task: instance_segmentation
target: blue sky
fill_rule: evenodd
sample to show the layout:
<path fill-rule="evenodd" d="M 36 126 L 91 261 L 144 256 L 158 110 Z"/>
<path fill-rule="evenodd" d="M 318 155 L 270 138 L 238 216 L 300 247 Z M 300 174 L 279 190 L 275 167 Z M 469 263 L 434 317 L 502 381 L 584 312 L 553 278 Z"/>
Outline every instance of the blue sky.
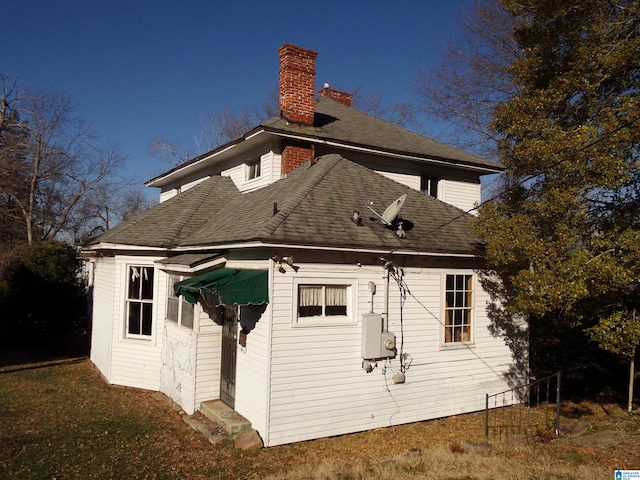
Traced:
<path fill-rule="evenodd" d="M 319 2 L 281 0 L 216 2 L 212 1 L 90 0 L 6 0 L 2 5 L 3 26 L 0 32 L 0 71 L 28 86 L 67 92 L 77 101 L 80 113 L 102 137 L 116 142 L 128 157 L 127 172 L 143 183 L 171 166 L 148 155 L 148 148 L 154 137 L 159 136 L 191 146 L 198 132 L 197 119 L 207 113 L 220 111 L 227 106 L 236 110 L 262 104 L 268 91 L 277 85 L 278 65 L 277 49 L 287 42 L 318 51 L 316 86 L 329 82 L 333 88 L 349 91 L 359 87 L 365 92 L 384 91 L 387 101 L 411 101 L 414 78 L 419 68 L 436 65 L 445 39 L 455 34 L 455 17 L 469 4 L 469 0 L 345 1 L 326 0 Z M 442 126 L 426 123 L 425 132 L 436 139 Z"/>

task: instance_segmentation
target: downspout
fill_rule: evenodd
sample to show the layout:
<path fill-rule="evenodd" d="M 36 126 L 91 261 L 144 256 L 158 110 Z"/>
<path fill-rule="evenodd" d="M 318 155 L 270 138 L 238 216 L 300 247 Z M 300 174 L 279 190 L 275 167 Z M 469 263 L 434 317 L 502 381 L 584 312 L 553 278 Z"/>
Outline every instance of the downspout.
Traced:
<path fill-rule="evenodd" d="M 269 313 L 268 322 L 269 326 L 267 332 L 267 346 L 266 372 L 267 376 L 266 387 L 265 430 L 263 439 L 265 446 L 270 446 L 270 427 L 271 397 L 271 387 L 272 383 L 271 379 L 272 373 L 272 352 L 273 322 L 274 288 L 275 266 L 275 260 L 269 259 L 268 280 L 269 304 L 268 309 Z"/>

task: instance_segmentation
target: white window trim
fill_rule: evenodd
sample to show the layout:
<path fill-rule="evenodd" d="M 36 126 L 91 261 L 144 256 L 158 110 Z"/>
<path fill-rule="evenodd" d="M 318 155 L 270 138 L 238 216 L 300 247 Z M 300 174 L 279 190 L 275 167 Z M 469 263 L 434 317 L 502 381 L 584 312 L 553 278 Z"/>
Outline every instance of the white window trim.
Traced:
<path fill-rule="evenodd" d="M 441 278 L 440 299 L 441 303 L 440 314 L 440 349 L 447 350 L 464 349 L 475 346 L 476 337 L 475 333 L 476 327 L 476 301 L 477 277 L 474 271 L 446 271 L 441 274 Z M 472 290 L 471 295 L 470 324 L 470 340 L 459 342 L 445 342 L 446 314 L 446 280 L 448 275 L 471 275 L 471 286 Z"/>
<path fill-rule="evenodd" d="M 158 292 L 158 271 L 153 263 L 135 262 L 128 262 L 123 265 L 123 275 L 124 281 L 121 283 L 122 287 L 121 298 L 123 302 L 122 309 L 123 313 L 121 325 L 123 330 L 122 337 L 126 340 L 142 341 L 150 343 L 155 343 L 157 323 L 157 314 L 158 306 L 157 302 Z M 134 334 L 128 332 L 128 309 L 129 301 L 128 297 L 129 277 L 129 272 L 131 267 L 147 267 L 153 269 L 154 273 L 152 300 L 144 303 L 151 303 L 152 307 L 152 322 L 150 335 Z"/>
<path fill-rule="evenodd" d="M 292 293 L 292 326 L 297 328 L 316 327 L 350 326 L 357 325 L 357 316 L 356 312 L 357 298 L 357 280 L 353 278 L 343 278 L 316 276 L 294 279 Z M 299 300 L 298 293 L 300 285 L 335 286 L 347 286 L 347 316 L 320 316 L 298 317 L 298 306 Z"/>

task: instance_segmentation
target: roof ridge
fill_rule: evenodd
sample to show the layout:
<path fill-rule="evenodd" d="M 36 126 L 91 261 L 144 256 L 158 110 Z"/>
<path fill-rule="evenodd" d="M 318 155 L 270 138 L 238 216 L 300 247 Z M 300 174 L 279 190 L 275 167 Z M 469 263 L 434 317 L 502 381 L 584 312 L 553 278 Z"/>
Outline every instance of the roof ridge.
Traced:
<path fill-rule="evenodd" d="M 270 237 L 273 233 L 288 217 L 308 195 L 343 157 L 338 154 L 328 154 L 316 158 L 313 163 L 306 163 L 295 169 L 292 173 L 296 172 L 298 173 L 286 178 L 292 181 L 299 180 L 297 177 L 303 176 L 305 171 L 317 165 L 323 167 L 312 172 L 312 179 L 302 188 L 293 195 L 287 198 L 278 212 L 269 219 L 257 232 L 257 238 L 263 238 Z"/>

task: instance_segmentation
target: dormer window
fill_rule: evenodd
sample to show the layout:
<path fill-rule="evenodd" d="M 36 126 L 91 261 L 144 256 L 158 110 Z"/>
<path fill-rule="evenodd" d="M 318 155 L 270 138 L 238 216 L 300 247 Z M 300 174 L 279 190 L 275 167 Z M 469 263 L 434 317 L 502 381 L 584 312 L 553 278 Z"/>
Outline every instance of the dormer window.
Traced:
<path fill-rule="evenodd" d="M 261 177 L 261 160 L 262 159 L 258 158 L 246 164 L 246 177 L 247 181 L 255 179 Z"/>
<path fill-rule="evenodd" d="M 433 197 L 438 199 L 438 184 L 440 179 L 436 176 L 426 175 L 421 175 L 421 184 L 420 188 L 421 192 L 425 194 Z"/>

